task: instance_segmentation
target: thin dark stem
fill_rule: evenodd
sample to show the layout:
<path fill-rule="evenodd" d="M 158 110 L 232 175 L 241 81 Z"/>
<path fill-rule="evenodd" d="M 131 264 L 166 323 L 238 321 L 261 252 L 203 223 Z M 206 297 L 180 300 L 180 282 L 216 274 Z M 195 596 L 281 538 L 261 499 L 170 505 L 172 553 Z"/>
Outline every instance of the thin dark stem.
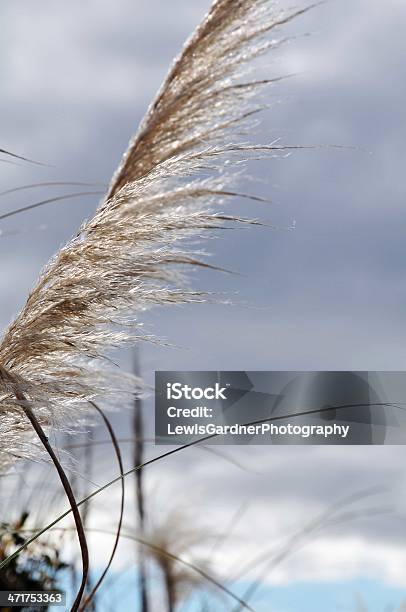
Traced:
<path fill-rule="evenodd" d="M 175 586 L 174 581 L 171 574 L 170 567 L 164 569 L 164 577 L 167 599 L 167 612 L 174 612 L 175 608 L 175 596 L 176 598 L 175 590 Z"/>
<path fill-rule="evenodd" d="M 92 476 L 92 469 L 94 453 L 92 442 L 94 438 L 94 431 L 92 427 L 89 434 L 89 438 L 90 444 L 85 447 L 84 458 L 85 491 L 84 492 L 86 497 L 91 491 L 90 484 Z M 91 508 L 91 500 L 89 500 L 83 507 L 81 515 L 84 528 L 86 533 L 88 527 Z M 91 576 L 89 574 L 86 586 L 85 597 L 85 601 L 88 599 L 87 595 L 93 591 Z"/>
<path fill-rule="evenodd" d="M 100 187 L 106 187 L 106 185 L 101 183 L 84 182 L 76 181 L 47 181 L 45 182 L 33 183 L 19 186 L 0 192 L 0 197 L 21 191 L 31 189 L 33 189 L 54 186 L 67 186 Z"/>
<path fill-rule="evenodd" d="M 42 206 L 47 204 L 64 200 L 77 197 L 96 195 L 101 195 L 105 192 L 99 191 L 90 191 L 86 192 L 81 192 L 73 193 L 57 197 L 47 199 L 4 213 L 0 215 L 0 221 L 5 219 L 16 215 Z"/>
<path fill-rule="evenodd" d="M 135 439 L 134 450 L 134 465 L 141 465 L 144 461 L 144 452 L 145 448 L 144 441 L 144 427 L 142 409 L 142 402 L 137 395 L 134 401 L 134 409 L 133 426 Z M 140 531 L 143 536 L 145 527 L 145 516 L 144 483 L 144 471 L 141 469 L 134 473 L 135 481 L 135 497 Z M 141 612 L 148 612 L 149 610 L 145 556 L 143 546 L 138 547 L 139 570 L 138 579 L 139 583 L 140 603 Z M 140 371 L 138 349 L 135 347 L 134 356 L 134 374 L 139 377 Z"/>
<path fill-rule="evenodd" d="M 30 159 L 13 153 L 7 150 L 0 148 L 0 153 L 11 157 L 17 159 L 30 163 L 35 164 L 33 165 L 47 166 L 47 164 Z"/>
<path fill-rule="evenodd" d="M 109 420 L 104 413 L 96 403 L 92 401 L 89 401 L 102 418 L 110 435 L 115 451 L 119 466 L 121 478 L 121 494 L 120 513 L 114 545 L 107 565 L 90 593 L 85 600 L 81 607 L 81 612 L 89 605 L 94 598 L 96 593 L 103 581 L 113 561 L 118 545 L 121 533 L 124 512 L 125 494 L 125 487 L 124 470 L 121 452 L 114 430 Z"/>
<path fill-rule="evenodd" d="M 71 563 L 69 568 L 70 578 L 70 582 L 72 593 L 76 588 L 78 581 L 78 573 L 77 568 L 75 563 Z M 77 491 L 76 485 L 77 487 L 78 476 L 76 471 L 73 471 L 70 476 L 70 480 L 71 486 L 74 491 Z M 67 441 L 67 443 L 65 447 L 68 453 L 72 453 L 74 456 L 74 447 L 71 446 L 70 439 L 71 438 L 70 434 L 65 434 Z"/>
<path fill-rule="evenodd" d="M 55 453 L 44 431 L 32 410 L 28 405 L 22 393 L 16 392 L 16 397 L 21 403 L 22 408 L 54 464 L 70 504 L 76 527 L 82 555 L 82 581 L 70 612 L 77 612 L 85 589 L 89 571 L 89 555 L 86 537 L 79 509 L 72 489 L 66 474 Z"/>

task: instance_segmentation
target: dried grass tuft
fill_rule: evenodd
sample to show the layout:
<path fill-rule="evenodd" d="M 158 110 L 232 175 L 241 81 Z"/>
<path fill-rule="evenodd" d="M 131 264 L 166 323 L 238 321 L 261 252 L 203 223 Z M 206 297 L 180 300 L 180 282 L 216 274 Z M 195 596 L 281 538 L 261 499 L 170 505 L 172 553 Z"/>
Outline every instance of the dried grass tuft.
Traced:
<path fill-rule="evenodd" d="M 271 143 L 257 146 L 241 142 L 241 131 L 261 107 L 258 96 L 269 81 L 245 82 L 243 78 L 256 58 L 279 46 L 283 39 L 269 37 L 281 26 L 303 11 L 288 13 L 280 11 L 271 0 L 216 0 L 176 61 L 129 147 L 104 199 L 91 220 L 84 223 L 77 234 L 50 262 L 41 275 L 21 312 L 5 332 L 0 344 L 0 471 L 6 471 L 17 457 L 36 458 L 39 448 L 33 441 L 31 426 L 22 409 L 19 394 L 24 396 L 42 427 L 77 426 L 88 411 L 88 401 L 110 396 L 117 403 L 134 391 L 134 379 L 117 372 L 103 356 L 111 349 L 146 338 L 135 315 L 152 306 L 204 301 L 204 294 L 184 289 L 179 265 L 200 263 L 196 255 L 187 248 L 187 240 L 199 237 L 233 219 L 230 215 L 221 214 L 218 206 L 235 195 L 230 186 L 235 180 L 240 161 L 279 149 Z"/>

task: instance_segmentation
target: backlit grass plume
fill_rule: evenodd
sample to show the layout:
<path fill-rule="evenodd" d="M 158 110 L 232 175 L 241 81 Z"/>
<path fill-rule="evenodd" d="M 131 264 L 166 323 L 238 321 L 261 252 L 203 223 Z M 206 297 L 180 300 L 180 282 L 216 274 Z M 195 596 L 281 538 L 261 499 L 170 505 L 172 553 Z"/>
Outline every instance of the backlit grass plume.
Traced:
<path fill-rule="evenodd" d="M 281 147 L 270 144 L 256 145 L 239 142 L 241 127 L 260 107 L 257 96 L 269 81 L 247 82 L 243 79 L 253 60 L 279 45 L 283 39 L 274 38 L 273 32 L 302 11 L 287 14 L 279 10 L 271 0 L 216 0 L 176 61 L 129 147 L 104 199 L 91 220 L 83 224 L 78 233 L 46 266 L 20 314 L 4 333 L 0 346 L 0 468 L 4 472 L 17 457 L 31 458 L 37 455 L 37 446 L 33 443 L 32 428 L 22 407 L 29 405 L 41 426 L 47 428 L 62 424 L 75 425 L 86 411 L 89 399 L 111 393 L 117 403 L 117 392 L 133 390 L 133 381 L 110 368 L 104 356 L 110 349 L 136 340 L 141 333 L 136 315 L 151 306 L 202 301 L 205 295 L 182 288 L 179 264 L 205 265 L 186 247 L 188 239 L 198 237 L 234 218 L 221 212 L 218 205 L 235 195 L 232 184 L 237 162 Z"/>
<path fill-rule="evenodd" d="M 213 536 L 205 529 L 200 529 L 190 522 L 189 517 L 178 511 L 173 511 L 157 523 L 152 524 L 152 529 L 143 536 L 148 544 L 145 548 L 146 555 L 157 565 L 161 572 L 163 580 L 166 603 L 165 611 L 174 612 L 184 600 L 190 597 L 196 591 L 203 587 L 207 587 L 209 583 L 203 578 L 210 573 L 208 563 L 200 561 L 195 565 L 196 550 L 211 540 Z M 178 558 L 190 560 L 188 564 L 180 564 Z M 200 574 L 193 570 L 196 566 L 202 570 Z"/>

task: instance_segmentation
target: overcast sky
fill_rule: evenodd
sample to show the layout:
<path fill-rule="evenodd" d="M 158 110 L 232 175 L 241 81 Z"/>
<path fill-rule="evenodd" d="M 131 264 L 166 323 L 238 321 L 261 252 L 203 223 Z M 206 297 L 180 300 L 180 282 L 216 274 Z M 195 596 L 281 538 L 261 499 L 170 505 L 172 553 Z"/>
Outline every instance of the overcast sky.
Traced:
<path fill-rule="evenodd" d="M 194 285 L 232 294 L 236 306 L 197 306 L 151 312 L 145 319 L 153 331 L 181 348 L 142 347 L 142 369 L 149 382 L 155 369 L 265 370 L 270 369 L 404 369 L 406 365 L 406 293 L 405 272 L 406 184 L 404 180 L 406 5 L 402 0 L 345 0 L 328 2 L 293 23 L 285 31 L 295 37 L 262 67 L 270 76 L 300 73 L 270 90 L 271 108 L 264 113 L 261 139 L 281 138 L 283 143 L 324 146 L 260 163 L 252 173 L 262 180 L 257 184 L 247 183 L 244 188 L 272 198 L 271 207 L 236 202 L 237 212 L 266 219 L 278 228 L 239 230 L 209 245 L 215 262 L 243 273 L 239 276 L 224 276 L 206 272 L 195 274 Z M 92 0 L 66 3 L 59 0 L 12 0 L 1 6 L 0 69 L 2 87 L 0 147 L 53 165 L 45 167 L 0 163 L 1 191 L 30 181 L 59 180 L 107 182 L 171 61 L 210 3 L 206 0 Z M 394 515 L 353 521 L 326 530 L 266 576 L 267 585 L 289 585 L 292 598 L 274 604 L 271 591 L 257 609 L 302 612 L 306 600 L 313 610 L 344 609 L 336 599 L 331 606 L 296 591 L 301 581 L 339 583 L 347 581 L 351 600 L 354 580 L 370 579 L 398 602 L 405 584 L 406 536 L 404 511 L 405 455 L 404 447 L 279 447 L 226 447 L 226 452 L 247 467 L 247 472 L 203 451 L 193 449 L 151 469 L 150 486 L 163 502 L 169 495 L 220 528 L 225 528 L 240 505 L 249 504 L 231 540 L 222 550 L 215 568 L 219 572 L 284 540 L 336 500 L 368 486 L 386 484 L 390 490 L 365 505 L 393 504 Z M 44 263 L 95 208 L 97 196 L 61 202 L 0 224 L 0 322 L 3 327 L 14 316 Z M 0 211 L 31 203 L 51 192 L 38 190 L 0 199 Z M 327 145 L 346 145 L 339 150 Z M 100 456 L 100 469 L 107 458 Z"/>

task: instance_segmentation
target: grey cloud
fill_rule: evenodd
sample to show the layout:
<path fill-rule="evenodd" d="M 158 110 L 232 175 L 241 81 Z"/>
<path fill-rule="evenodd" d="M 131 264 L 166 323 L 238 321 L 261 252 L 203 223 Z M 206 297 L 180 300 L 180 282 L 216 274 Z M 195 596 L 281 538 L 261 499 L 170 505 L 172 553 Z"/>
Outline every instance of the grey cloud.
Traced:
<path fill-rule="evenodd" d="M 406 134 L 403 113 L 405 94 L 404 66 L 406 5 L 399 1 L 348 0 L 323 5 L 289 26 L 287 32 L 300 36 L 275 55 L 275 63 L 260 68 L 278 74 L 299 70 L 304 73 L 273 88 L 271 101 L 281 101 L 266 112 L 260 138 L 282 137 L 282 142 L 305 144 L 341 144 L 359 147 L 353 150 L 324 148 L 297 152 L 287 159 L 262 162 L 252 171 L 269 183 L 243 183 L 241 188 L 272 197 L 278 204 L 268 207 L 236 202 L 237 212 L 270 220 L 283 229 L 238 231 L 209 246 L 216 254 L 215 261 L 247 274 L 242 278 L 196 272 L 195 285 L 212 288 L 260 308 L 209 306 L 151 313 L 146 316 L 148 328 L 184 348 L 141 347 L 143 370 L 150 381 L 153 369 L 295 369 L 318 368 L 401 369 L 406 365 L 405 286 L 405 214 L 404 145 Z M 56 168 L 0 167 L 3 188 L 31 181 L 52 179 L 107 180 L 173 57 L 209 2 L 172 1 L 58 2 L 9 2 L 1 11 L 9 32 L 0 42 L 2 53 L 1 146 L 51 162 Z M 265 465 L 265 475 L 251 476 L 196 450 L 153 469 L 151 479 L 167 481 L 180 498 L 208 512 L 223 526 L 241 499 L 250 499 L 269 541 L 300 526 L 338 496 L 378 482 L 390 484 L 391 498 L 402 517 L 404 448 L 362 449 L 289 449 L 234 449 L 235 457 L 254 468 Z M 0 239 L 1 324 L 6 324 L 23 301 L 40 267 L 96 205 L 97 197 L 52 206 L 0 225 L 1 229 L 27 228 L 28 233 Z M 357 573 L 371 554 L 375 571 L 391 577 L 392 559 L 405 560 L 400 522 L 382 517 L 341 526 L 340 538 L 359 538 L 353 546 Z M 326 560 L 325 548 L 337 545 L 338 534 L 330 534 L 285 569 L 283 580 L 304 577 L 298 561 L 316 578 Z M 40 192 L 0 200 L 1 210 L 33 201 Z M 115 418 L 119 432 L 128 429 L 128 417 Z M 260 528 L 252 543 L 252 554 L 261 547 Z M 342 556 L 330 575 L 343 576 Z M 45 233 L 28 230 L 41 223 L 50 227 Z M 228 552 L 230 557 L 242 551 L 237 542 Z M 100 464 L 109 471 L 108 461 L 100 455 Z M 297 229 L 285 231 L 293 219 Z M 129 355 L 119 357 L 130 366 Z M 309 37 L 299 37 L 305 32 L 317 32 Z"/>

